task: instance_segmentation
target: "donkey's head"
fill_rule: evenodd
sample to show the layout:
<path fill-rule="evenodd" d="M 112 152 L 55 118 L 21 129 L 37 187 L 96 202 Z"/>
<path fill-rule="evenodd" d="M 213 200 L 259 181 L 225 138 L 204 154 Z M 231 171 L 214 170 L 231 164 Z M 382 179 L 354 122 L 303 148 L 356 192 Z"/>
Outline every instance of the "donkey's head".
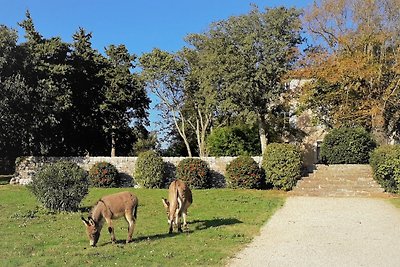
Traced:
<path fill-rule="evenodd" d="M 171 214 L 170 211 L 170 203 L 167 199 L 163 198 L 162 197 L 162 202 L 166 210 L 168 220 L 168 224 L 171 224 L 171 220 L 172 222 L 174 218 L 173 219 L 174 214 Z"/>
<path fill-rule="evenodd" d="M 87 221 L 85 218 L 81 217 L 81 218 L 84 223 L 86 227 L 87 236 L 88 236 L 90 243 L 90 245 L 94 247 L 97 243 L 99 239 L 100 235 L 100 229 L 98 224 L 90 217 L 89 216 Z"/>

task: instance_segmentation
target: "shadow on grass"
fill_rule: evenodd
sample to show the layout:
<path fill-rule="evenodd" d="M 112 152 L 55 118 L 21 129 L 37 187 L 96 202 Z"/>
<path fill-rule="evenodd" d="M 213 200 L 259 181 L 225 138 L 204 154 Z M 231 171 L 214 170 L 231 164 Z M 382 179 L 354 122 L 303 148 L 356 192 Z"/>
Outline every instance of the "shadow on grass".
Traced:
<path fill-rule="evenodd" d="M 141 236 L 136 238 L 134 237 L 132 242 L 129 243 L 136 243 L 145 241 L 149 241 L 167 238 L 172 237 L 177 235 L 186 233 L 190 233 L 192 231 L 186 231 L 182 233 L 180 233 L 174 232 L 170 234 L 169 233 L 159 234 L 147 236 Z M 121 245 L 125 245 L 126 244 L 126 240 L 124 239 L 120 239 L 122 240 L 117 240 L 116 239 L 115 244 L 119 246 Z M 112 242 L 110 241 L 108 242 L 102 243 L 102 244 L 98 246 L 101 247 L 112 244 Z"/>
<path fill-rule="evenodd" d="M 139 242 L 156 240 L 173 237 L 181 234 L 185 234 L 192 233 L 196 231 L 204 230 L 209 228 L 229 225 L 238 224 L 243 222 L 235 218 L 218 218 L 210 220 L 196 220 L 188 222 L 189 228 L 195 224 L 195 230 L 184 229 L 183 233 L 174 232 L 170 234 L 168 233 L 158 234 L 146 236 L 141 236 L 133 239 L 132 243 L 136 243 Z M 124 245 L 127 241 L 124 239 L 115 241 L 116 245 Z M 104 243 L 98 246 L 103 246 L 110 245 L 111 241 Z"/>
<path fill-rule="evenodd" d="M 192 224 L 199 224 L 194 228 L 197 230 L 202 230 L 214 227 L 237 224 L 239 223 L 243 223 L 243 222 L 235 218 L 215 218 L 217 219 L 207 220 L 196 220 L 189 223 Z"/>

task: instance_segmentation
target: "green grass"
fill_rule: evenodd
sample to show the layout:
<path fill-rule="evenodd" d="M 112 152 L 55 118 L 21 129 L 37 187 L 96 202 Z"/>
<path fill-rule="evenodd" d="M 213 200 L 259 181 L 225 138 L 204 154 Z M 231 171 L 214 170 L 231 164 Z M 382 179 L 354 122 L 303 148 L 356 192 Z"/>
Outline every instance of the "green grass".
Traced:
<path fill-rule="evenodd" d="M 285 197 L 284 193 L 265 191 L 219 189 L 193 191 L 194 204 L 189 208 L 188 221 L 190 230 L 186 233 L 167 235 L 168 229 L 166 214 L 160 198 L 167 196 L 167 190 L 133 189 L 91 189 L 89 195 L 83 200 L 83 212 L 53 214 L 39 207 L 35 198 L 24 186 L 0 186 L 0 209 L 2 213 L 0 220 L 1 239 L 0 244 L 0 266 L 58 266 L 62 265 L 73 266 L 158 266 L 203 265 L 223 266 L 227 260 L 259 233 L 260 228 L 277 209 L 283 205 Z M 134 241 L 128 245 L 124 243 L 127 233 L 127 226 L 124 219 L 115 220 L 115 232 L 118 242 L 114 245 L 110 243 L 110 239 L 106 226 L 103 230 L 97 247 L 93 248 L 89 246 L 81 216 L 87 216 L 87 211 L 101 196 L 124 190 L 133 191 L 139 198 L 138 220 L 134 233 Z"/>
<path fill-rule="evenodd" d="M 393 198 L 389 199 L 390 204 L 391 203 L 398 208 L 400 208 L 400 198 L 396 197 L 397 198 Z"/>

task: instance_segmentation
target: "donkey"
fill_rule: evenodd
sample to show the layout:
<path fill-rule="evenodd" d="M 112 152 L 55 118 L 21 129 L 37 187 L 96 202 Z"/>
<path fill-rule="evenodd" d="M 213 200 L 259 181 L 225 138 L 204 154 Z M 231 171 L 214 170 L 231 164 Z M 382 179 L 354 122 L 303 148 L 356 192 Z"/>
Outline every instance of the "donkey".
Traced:
<path fill-rule="evenodd" d="M 183 217 L 183 225 L 186 229 L 187 225 L 186 219 L 188 207 L 192 204 L 193 200 L 192 199 L 192 193 L 190 189 L 184 182 L 179 180 L 175 180 L 170 184 L 168 194 L 168 200 L 163 198 L 162 200 L 163 204 L 167 211 L 168 222 L 169 226 L 169 234 L 171 234 L 173 229 L 173 223 L 178 227 L 178 232 L 182 232 L 181 223 L 181 217 Z"/>
<path fill-rule="evenodd" d="M 122 192 L 113 194 L 102 197 L 92 209 L 87 220 L 83 217 L 80 217 L 86 226 L 86 230 L 91 246 L 96 246 L 105 220 L 108 225 L 108 230 L 111 236 L 111 241 L 114 245 L 116 239 L 115 238 L 114 229 L 112 221 L 113 219 L 117 219 L 124 216 L 128 224 L 128 235 L 125 243 L 131 242 L 137 216 L 138 198 L 130 192 Z"/>

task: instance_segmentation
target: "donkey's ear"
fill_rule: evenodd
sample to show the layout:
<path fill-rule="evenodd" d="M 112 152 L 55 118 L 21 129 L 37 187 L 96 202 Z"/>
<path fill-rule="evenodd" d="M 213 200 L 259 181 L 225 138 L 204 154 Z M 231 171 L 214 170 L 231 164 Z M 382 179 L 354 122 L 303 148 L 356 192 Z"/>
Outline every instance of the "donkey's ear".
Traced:
<path fill-rule="evenodd" d="M 167 199 L 163 198 L 162 197 L 162 202 L 165 208 L 168 208 L 169 206 L 169 201 Z"/>
<path fill-rule="evenodd" d="M 82 216 L 81 215 L 81 219 L 86 226 L 90 225 L 89 224 L 89 221 L 88 221 Z"/>

